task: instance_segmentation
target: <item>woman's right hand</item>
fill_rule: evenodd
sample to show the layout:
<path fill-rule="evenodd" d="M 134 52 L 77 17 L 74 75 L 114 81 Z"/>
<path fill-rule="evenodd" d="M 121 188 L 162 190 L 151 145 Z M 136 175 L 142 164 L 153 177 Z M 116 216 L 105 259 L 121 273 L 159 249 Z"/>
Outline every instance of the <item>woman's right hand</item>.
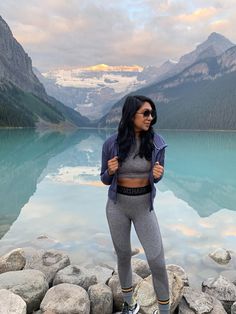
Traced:
<path fill-rule="evenodd" d="M 108 160 L 108 171 L 109 175 L 111 175 L 115 174 L 115 173 L 118 169 L 118 156 L 113 157 L 112 159 Z"/>

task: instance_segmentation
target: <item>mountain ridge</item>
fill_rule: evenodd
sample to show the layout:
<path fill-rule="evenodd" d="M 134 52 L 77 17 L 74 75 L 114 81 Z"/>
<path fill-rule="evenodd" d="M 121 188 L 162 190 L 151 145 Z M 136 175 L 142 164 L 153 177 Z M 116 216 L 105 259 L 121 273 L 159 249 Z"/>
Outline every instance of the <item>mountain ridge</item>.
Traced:
<path fill-rule="evenodd" d="M 236 94 L 234 90 L 234 83 L 236 76 L 236 46 L 233 46 L 221 55 L 217 57 L 210 57 L 197 61 L 186 68 L 180 73 L 161 81 L 140 89 L 130 94 L 143 94 L 153 99 L 158 105 L 158 113 L 160 116 L 159 128 L 196 129 L 236 129 Z M 116 127 L 120 118 L 121 110 L 125 97 L 124 97 L 112 107 L 111 111 L 98 122 L 98 127 Z M 175 117 L 171 114 L 171 110 L 179 117 L 178 123 L 174 122 Z M 215 106 L 216 111 L 213 116 L 210 111 Z M 222 105 L 218 104 L 220 98 Z M 194 112 L 197 118 L 194 119 Z M 207 85 L 209 90 L 205 89 Z"/>
<path fill-rule="evenodd" d="M 31 59 L 14 37 L 9 27 L 0 15 L 0 126 L 17 127 L 71 127 L 86 126 L 90 124 L 89 119 L 80 115 L 79 113 L 67 107 L 52 97 L 48 96 L 43 85 L 33 72 Z"/>

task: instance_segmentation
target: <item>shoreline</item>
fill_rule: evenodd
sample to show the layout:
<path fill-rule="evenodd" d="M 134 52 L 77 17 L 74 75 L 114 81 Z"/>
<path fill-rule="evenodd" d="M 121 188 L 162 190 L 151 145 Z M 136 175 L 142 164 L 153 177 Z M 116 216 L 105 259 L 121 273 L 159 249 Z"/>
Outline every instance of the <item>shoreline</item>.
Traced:
<path fill-rule="evenodd" d="M 104 262 L 103 264 L 82 266 L 71 264 L 70 257 L 62 251 L 51 249 L 46 250 L 27 247 L 15 249 L 0 257 L 0 309 L 4 308 L 6 312 L 11 310 L 12 303 L 2 296 L 8 295 L 9 300 L 17 299 L 17 305 L 19 302 L 19 308 L 15 313 L 25 314 L 30 313 L 41 314 L 50 311 L 54 313 L 105 314 L 119 313 L 122 305 L 122 295 L 116 268 L 112 267 Z M 220 275 L 214 278 L 206 277 L 202 284 L 201 291 L 192 288 L 189 282 L 188 275 L 181 266 L 173 264 L 166 264 L 170 289 L 171 313 L 201 313 L 202 304 L 209 304 L 204 313 L 218 314 L 229 313 L 236 310 L 236 278 L 232 281 Z M 132 262 L 134 295 L 139 301 L 141 308 L 141 313 L 148 314 L 158 306 L 156 296 L 153 289 L 151 272 L 146 261 L 132 256 Z M 210 258 L 216 263 L 223 265 L 235 262 L 236 252 L 219 248 L 213 252 L 209 253 Z M 82 303 L 83 311 L 78 308 L 78 302 Z M 193 306 L 196 312 L 192 312 Z M 236 272 L 234 267 L 232 271 Z"/>

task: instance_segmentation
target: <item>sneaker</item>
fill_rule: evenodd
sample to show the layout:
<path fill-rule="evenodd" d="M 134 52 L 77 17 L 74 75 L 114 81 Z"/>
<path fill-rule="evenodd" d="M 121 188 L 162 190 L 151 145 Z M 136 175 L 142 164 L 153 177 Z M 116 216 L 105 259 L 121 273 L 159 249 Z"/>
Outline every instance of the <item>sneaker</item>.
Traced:
<path fill-rule="evenodd" d="M 140 305 L 137 303 L 136 303 L 132 306 L 125 302 L 124 303 L 122 309 L 122 310 L 121 314 L 134 314 L 138 313 L 139 309 L 140 309 Z"/>

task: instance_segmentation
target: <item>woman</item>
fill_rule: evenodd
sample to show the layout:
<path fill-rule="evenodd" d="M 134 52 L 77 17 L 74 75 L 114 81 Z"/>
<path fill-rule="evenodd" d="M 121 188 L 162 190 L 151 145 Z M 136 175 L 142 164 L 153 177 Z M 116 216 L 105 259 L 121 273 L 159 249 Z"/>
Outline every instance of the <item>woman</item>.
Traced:
<path fill-rule="evenodd" d="M 169 313 L 169 291 L 167 274 L 166 270 L 162 240 L 157 219 L 153 207 L 153 202 L 156 192 L 154 184 L 158 182 L 162 178 L 164 171 L 164 157 L 166 144 L 162 138 L 154 132 L 152 126 L 156 121 L 156 110 L 154 102 L 151 99 L 144 96 L 128 96 L 124 104 L 121 118 L 118 129 L 118 134 L 113 135 L 104 142 L 102 152 L 102 158 L 101 179 L 104 184 L 109 185 L 108 198 L 106 209 L 107 218 L 113 243 L 117 256 L 119 278 L 124 300 L 122 311 L 123 314 L 138 313 L 139 305 L 133 297 L 131 257 L 130 231 L 132 222 L 141 243 L 144 249 L 152 275 L 154 289 L 157 296 L 160 314 L 165 314 Z M 153 313 L 158 313 L 157 309 Z"/>

